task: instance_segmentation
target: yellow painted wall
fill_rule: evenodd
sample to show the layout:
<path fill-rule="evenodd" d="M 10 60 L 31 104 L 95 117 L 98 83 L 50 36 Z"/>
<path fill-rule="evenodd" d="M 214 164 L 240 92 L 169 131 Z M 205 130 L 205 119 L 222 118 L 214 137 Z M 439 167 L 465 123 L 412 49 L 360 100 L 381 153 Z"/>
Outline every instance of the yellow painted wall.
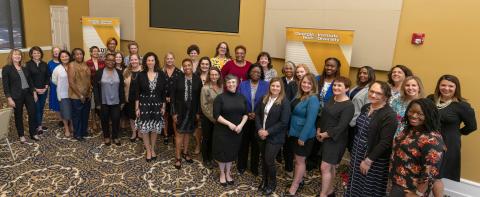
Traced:
<path fill-rule="evenodd" d="M 25 47 L 40 46 L 51 46 L 50 19 L 49 0 L 22 0 L 23 8 L 24 31 L 25 41 Z M 2 53 L 4 54 L 0 54 L 0 68 L 5 65 L 8 54 Z M 28 53 L 24 53 L 24 60 L 28 60 Z M 49 58 L 49 53 L 45 55 L 45 58 Z"/>
<path fill-rule="evenodd" d="M 49 8 L 50 4 L 49 0 L 23 0 L 23 9 L 24 31 L 26 48 L 28 48 L 36 45 L 39 46 L 51 46 L 51 31 L 50 8 Z"/>
<path fill-rule="evenodd" d="M 82 27 L 80 21 L 81 16 L 89 16 L 89 4 L 87 0 L 23 0 L 23 19 L 24 25 L 25 47 L 28 48 L 34 46 L 51 46 L 52 41 L 51 32 L 50 5 L 66 5 L 69 7 L 70 43 L 72 49 L 76 47 L 83 47 L 83 40 Z M 8 54 L 0 54 L 0 68 L 5 65 Z M 44 60 L 47 61 L 50 59 L 50 51 L 44 51 Z M 24 60 L 29 60 L 28 53 L 24 53 Z"/>
<path fill-rule="evenodd" d="M 478 74 L 480 70 L 478 63 L 480 40 L 477 38 L 480 33 L 480 27 L 478 25 L 480 1 L 474 1 L 424 0 L 420 1 L 416 0 L 404 0 L 394 59 L 394 64 L 404 64 L 409 66 L 423 81 L 428 92 L 433 92 L 437 79 L 444 74 L 453 74 L 460 78 L 462 89 L 462 96 L 466 97 L 476 112 L 477 124 L 480 123 L 480 94 L 478 86 Z M 480 134 L 478 131 L 470 135 L 462 138 L 462 177 L 476 182 L 480 182 L 480 158 L 477 151 L 480 150 L 479 140 Z M 415 46 L 410 44 L 411 33 L 418 32 L 426 33 L 425 45 L 420 46 Z"/>
<path fill-rule="evenodd" d="M 228 42 L 232 56 L 234 47 L 239 44 L 243 44 L 247 49 L 246 59 L 250 61 L 255 60 L 262 47 L 263 28 L 264 22 L 265 0 L 241 0 L 240 27 L 238 34 L 216 33 L 193 31 L 175 30 L 171 30 L 149 27 L 149 1 L 145 0 L 137 0 L 135 4 L 136 10 L 136 40 L 140 45 L 140 49 L 142 54 L 148 51 L 152 51 L 156 53 L 163 62 L 163 58 L 166 52 L 171 51 L 176 55 L 176 61 L 178 66 L 183 58 L 187 57 L 186 50 L 189 45 L 195 43 L 200 47 L 200 56 L 213 56 L 215 51 L 216 44 L 222 41 Z"/>
<path fill-rule="evenodd" d="M 70 47 L 71 49 L 76 48 L 83 48 L 83 34 L 82 30 L 81 17 L 84 16 L 88 16 L 89 14 L 89 1 L 87 0 L 67 0 L 68 12 L 69 17 L 70 43 Z"/>

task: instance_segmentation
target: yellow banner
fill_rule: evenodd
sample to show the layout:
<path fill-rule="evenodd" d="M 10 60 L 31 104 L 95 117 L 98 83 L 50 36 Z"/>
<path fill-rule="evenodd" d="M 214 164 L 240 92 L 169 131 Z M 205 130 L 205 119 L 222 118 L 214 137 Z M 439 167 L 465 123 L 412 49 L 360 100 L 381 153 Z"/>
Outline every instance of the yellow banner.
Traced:
<path fill-rule="evenodd" d="M 350 30 L 313 29 L 307 28 L 287 28 L 286 31 L 287 44 L 286 49 L 286 61 L 291 61 L 297 64 L 303 63 L 308 65 L 312 73 L 317 74 L 315 75 L 321 74 L 324 66 L 324 60 L 330 57 L 334 57 L 340 60 L 341 64 L 341 75 L 348 77 L 351 59 L 354 32 Z"/>
<path fill-rule="evenodd" d="M 120 50 L 120 22 L 119 18 L 94 17 L 82 17 L 84 48 L 86 53 L 85 57 L 89 57 L 89 47 L 96 46 L 100 48 L 101 54 L 107 50 L 106 43 L 109 38 L 114 37 L 118 41 L 116 51 Z"/>

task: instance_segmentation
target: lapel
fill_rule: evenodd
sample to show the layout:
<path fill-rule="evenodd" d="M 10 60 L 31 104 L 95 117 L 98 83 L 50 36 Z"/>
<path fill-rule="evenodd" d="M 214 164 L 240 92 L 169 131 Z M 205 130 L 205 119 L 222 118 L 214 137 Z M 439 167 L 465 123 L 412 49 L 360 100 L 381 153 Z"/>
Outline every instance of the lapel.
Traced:
<path fill-rule="evenodd" d="M 252 103 L 251 102 L 251 85 L 249 80 L 248 80 L 246 81 L 245 82 L 245 86 L 246 92 L 245 92 L 247 96 L 247 103 L 250 103 L 251 106 L 248 106 L 250 110 L 252 108 L 250 107 L 254 104 Z"/>

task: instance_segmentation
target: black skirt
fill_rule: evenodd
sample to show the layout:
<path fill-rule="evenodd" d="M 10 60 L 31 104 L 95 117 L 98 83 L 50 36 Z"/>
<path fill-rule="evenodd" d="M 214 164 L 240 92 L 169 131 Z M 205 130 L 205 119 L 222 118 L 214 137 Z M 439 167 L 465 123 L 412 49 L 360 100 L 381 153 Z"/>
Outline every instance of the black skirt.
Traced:
<path fill-rule="evenodd" d="M 294 154 L 305 157 L 309 156 L 313 148 L 315 138 L 308 139 L 305 143 L 304 141 L 304 146 L 302 146 L 298 145 L 298 138 L 296 137 L 291 137 L 289 138 L 289 142 L 292 145 Z"/>

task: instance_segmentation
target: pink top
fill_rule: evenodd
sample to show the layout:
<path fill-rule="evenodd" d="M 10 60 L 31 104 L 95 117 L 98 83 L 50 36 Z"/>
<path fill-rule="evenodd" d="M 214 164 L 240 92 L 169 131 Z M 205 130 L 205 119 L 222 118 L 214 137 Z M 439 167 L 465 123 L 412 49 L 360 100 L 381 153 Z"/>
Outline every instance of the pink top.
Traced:
<path fill-rule="evenodd" d="M 245 60 L 245 66 L 241 67 L 240 67 L 236 65 L 234 60 L 230 60 L 222 67 L 221 72 L 222 76 L 224 77 L 230 74 L 237 76 L 240 80 L 240 82 L 244 80 L 247 80 L 247 73 L 252 63 L 248 61 Z"/>

